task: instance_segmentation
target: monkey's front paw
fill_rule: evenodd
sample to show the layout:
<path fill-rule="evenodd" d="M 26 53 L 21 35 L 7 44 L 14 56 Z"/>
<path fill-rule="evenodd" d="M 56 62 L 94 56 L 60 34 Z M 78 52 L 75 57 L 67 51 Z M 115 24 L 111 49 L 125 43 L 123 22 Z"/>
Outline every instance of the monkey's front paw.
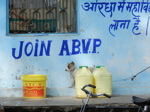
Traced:
<path fill-rule="evenodd" d="M 68 88 L 73 88 L 73 86 L 69 86 Z"/>

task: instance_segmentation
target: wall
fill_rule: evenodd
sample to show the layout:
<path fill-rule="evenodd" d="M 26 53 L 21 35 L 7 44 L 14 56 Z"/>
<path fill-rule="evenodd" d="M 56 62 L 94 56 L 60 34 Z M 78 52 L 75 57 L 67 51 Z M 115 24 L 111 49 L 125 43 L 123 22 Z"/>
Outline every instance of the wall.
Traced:
<path fill-rule="evenodd" d="M 113 77 L 113 95 L 129 95 L 134 94 L 143 95 L 150 94 L 150 85 L 149 81 L 150 77 L 149 73 L 150 73 L 149 69 L 148 69 L 140 74 L 132 81 L 131 80 L 132 76 L 146 68 L 150 65 L 150 59 L 149 61 L 150 53 L 150 45 L 149 47 L 150 39 L 150 30 L 149 25 L 150 15 L 149 17 L 150 9 L 150 3 L 145 0 L 127 0 L 123 2 L 123 0 L 117 0 L 113 2 L 109 0 L 103 0 L 103 2 L 99 0 L 78 0 L 77 4 L 78 10 L 77 8 L 78 17 L 77 15 L 78 25 L 78 34 L 45 34 L 11 35 L 7 36 L 7 22 L 6 0 L 1 0 L 0 9 L 0 25 L 0 63 L 1 61 L 0 69 L 0 91 L 0 97 L 18 97 L 22 96 L 22 82 L 20 79 L 21 76 L 27 74 L 46 74 L 48 78 L 47 83 L 47 96 L 74 96 L 75 92 L 74 88 L 68 88 L 71 82 L 71 78 L 69 73 L 65 71 L 68 62 L 74 61 L 77 68 L 81 65 L 88 65 L 86 66 L 99 65 L 106 66 Z M 46 51 L 42 55 L 41 47 L 47 47 Z M 132 8 L 130 7 L 132 4 Z"/>

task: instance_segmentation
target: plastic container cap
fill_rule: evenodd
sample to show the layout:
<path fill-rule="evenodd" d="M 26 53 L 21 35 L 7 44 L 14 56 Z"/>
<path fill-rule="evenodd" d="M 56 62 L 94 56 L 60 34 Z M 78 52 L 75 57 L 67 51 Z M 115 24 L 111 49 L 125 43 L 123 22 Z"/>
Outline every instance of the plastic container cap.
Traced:
<path fill-rule="evenodd" d="M 84 67 L 88 68 L 88 66 L 81 66 L 78 68 L 83 68 Z"/>
<path fill-rule="evenodd" d="M 105 66 L 96 66 L 96 68 L 100 68 Z"/>

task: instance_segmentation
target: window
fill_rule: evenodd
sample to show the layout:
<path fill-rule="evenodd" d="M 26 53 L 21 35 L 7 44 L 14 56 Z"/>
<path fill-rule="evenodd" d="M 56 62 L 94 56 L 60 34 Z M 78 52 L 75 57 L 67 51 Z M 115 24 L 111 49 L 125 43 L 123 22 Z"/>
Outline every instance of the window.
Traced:
<path fill-rule="evenodd" d="M 12 34 L 34 33 L 76 33 L 77 30 L 76 25 L 76 0 L 9 0 L 9 33 Z"/>

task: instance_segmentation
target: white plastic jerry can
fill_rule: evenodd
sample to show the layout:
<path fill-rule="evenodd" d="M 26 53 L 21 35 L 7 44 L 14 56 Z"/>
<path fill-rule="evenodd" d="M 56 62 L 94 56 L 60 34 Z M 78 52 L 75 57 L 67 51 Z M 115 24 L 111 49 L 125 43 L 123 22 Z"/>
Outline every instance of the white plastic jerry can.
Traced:
<path fill-rule="evenodd" d="M 89 71 L 87 66 L 83 66 L 79 68 L 81 69 L 76 73 L 75 78 L 75 83 L 76 97 L 79 98 L 86 98 L 86 96 L 85 92 L 80 89 L 85 85 L 89 84 L 93 84 L 93 77 L 91 72 Z M 93 93 L 93 88 L 89 87 L 85 88 L 89 91 L 92 91 Z"/>
<path fill-rule="evenodd" d="M 96 68 L 93 72 L 94 85 L 97 87 L 94 89 L 94 93 L 96 94 L 105 93 L 109 95 L 112 95 L 112 76 L 108 71 L 106 67 L 104 67 L 96 66 Z M 98 96 L 101 97 L 106 97 L 104 96 Z"/>

